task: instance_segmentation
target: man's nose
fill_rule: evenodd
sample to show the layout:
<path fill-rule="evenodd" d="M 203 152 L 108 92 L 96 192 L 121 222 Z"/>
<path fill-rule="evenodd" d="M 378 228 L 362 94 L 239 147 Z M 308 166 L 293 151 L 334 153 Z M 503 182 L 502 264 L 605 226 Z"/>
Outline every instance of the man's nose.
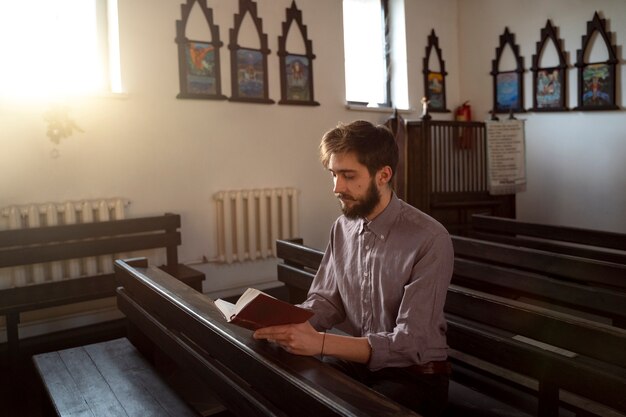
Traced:
<path fill-rule="evenodd" d="M 333 180 L 334 184 L 333 191 L 335 194 L 340 193 L 341 193 L 345 190 L 345 186 L 344 182 L 339 178 L 341 177 L 335 177 Z"/>

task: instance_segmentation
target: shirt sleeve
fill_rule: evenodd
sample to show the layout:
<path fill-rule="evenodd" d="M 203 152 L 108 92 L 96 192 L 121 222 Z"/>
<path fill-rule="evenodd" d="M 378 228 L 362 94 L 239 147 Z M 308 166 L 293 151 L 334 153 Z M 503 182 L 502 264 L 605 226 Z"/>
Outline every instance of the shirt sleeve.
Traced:
<path fill-rule="evenodd" d="M 314 328 L 319 331 L 330 329 L 336 324 L 342 322 L 345 318 L 345 312 L 337 286 L 336 275 L 334 272 L 334 267 L 332 245 L 332 237 L 329 243 L 312 284 L 309 290 L 307 300 L 298 305 L 314 312 L 314 315 L 309 321 Z"/>
<path fill-rule="evenodd" d="M 423 363 L 433 360 L 444 360 L 447 356 L 445 345 L 446 322 L 443 311 L 448 287 L 452 276 L 454 257 L 451 239 L 447 233 L 436 235 L 432 240 L 430 245 L 413 266 L 410 279 L 406 286 L 398 312 L 395 328 L 390 332 L 374 333 L 367 335 L 372 351 L 368 366 L 372 371 L 385 367 L 397 367 Z"/>

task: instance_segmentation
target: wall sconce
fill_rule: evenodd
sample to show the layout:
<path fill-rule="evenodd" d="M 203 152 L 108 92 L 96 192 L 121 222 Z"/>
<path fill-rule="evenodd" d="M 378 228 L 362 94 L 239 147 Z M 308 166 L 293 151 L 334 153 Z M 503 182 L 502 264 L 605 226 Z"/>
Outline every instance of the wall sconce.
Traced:
<path fill-rule="evenodd" d="M 69 117 L 69 106 L 57 104 L 51 106 L 49 110 L 44 115 L 44 119 L 47 124 L 47 135 L 55 144 L 59 144 L 61 139 L 71 136 L 74 131 L 83 132 L 83 130 L 78 126 L 74 120 Z"/>

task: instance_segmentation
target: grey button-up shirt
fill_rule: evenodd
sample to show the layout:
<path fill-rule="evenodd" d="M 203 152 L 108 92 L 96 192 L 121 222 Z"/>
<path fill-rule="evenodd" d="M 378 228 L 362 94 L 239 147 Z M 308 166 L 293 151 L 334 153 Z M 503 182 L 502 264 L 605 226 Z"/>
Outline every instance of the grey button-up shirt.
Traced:
<path fill-rule="evenodd" d="M 390 204 L 371 222 L 361 219 L 338 218 L 331 230 L 330 241 L 306 301 L 300 305 L 315 311 L 310 323 L 318 330 L 328 329 L 340 323 L 351 335 L 368 338 L 372 351 L 368 367 L 373 370 L 389 367 L 400 367 L 447 359 L 446 326 L 443 308 L 453 269 L 453 250 L 451 240 L 445 228 L 435 220 L 393 195 Z"/>

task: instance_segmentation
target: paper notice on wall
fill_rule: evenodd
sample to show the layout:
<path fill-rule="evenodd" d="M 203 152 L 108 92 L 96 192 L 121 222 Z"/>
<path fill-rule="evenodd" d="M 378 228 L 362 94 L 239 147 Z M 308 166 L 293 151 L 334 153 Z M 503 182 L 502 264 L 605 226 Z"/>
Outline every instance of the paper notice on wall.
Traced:
<path fill-rule="evenodd" d="M 488 172 L 488 186 L 490 194 L 497 195 L 513 194 L 518 192 L 525 191 L 526 185 L 525 146 L 524 120 L 508 120 L 504 121 L 486 121 Z"/>

